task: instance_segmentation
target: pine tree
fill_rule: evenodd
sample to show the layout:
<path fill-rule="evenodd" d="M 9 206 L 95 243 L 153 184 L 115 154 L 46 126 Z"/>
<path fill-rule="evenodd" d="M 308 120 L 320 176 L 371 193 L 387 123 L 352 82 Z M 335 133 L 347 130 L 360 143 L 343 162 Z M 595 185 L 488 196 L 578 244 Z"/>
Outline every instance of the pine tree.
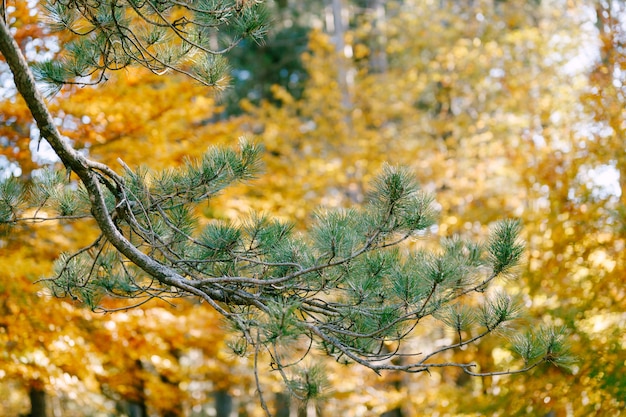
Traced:
<path fill-rule="evenodd" d="M 44 170 L 26 186 L 19 178 L 5 178 L 0 184 L 0 225 L 6 229 L 20 222 L 39 222 L 48 219 L 95 220 L 101 234 L 89 246 L 59 257 L 53 276 L 43 281 L 55 296 L 72 298 L 97 311 L 108 311 L 102 302 L 109 297 L 122 297 L 136 302 L 123 308 L 132 308 L 153 299 L 197 297 L 222 314 L 236 336 L 231 347 L 236 354 L 270 355 L 272 369 L 279 372 L 293 396 L 306 400 L 319 396 L 326 380 L 320 367 L 301 367 L 302 359 L 316 350 L 345 363 L 357 363 L 379 373 L 392 370 L 416 373 L 443 367 L 455 367 L 472 376 L 522 373 L 543 363 L 569 365 L 564 329 L 542 328 L 536 333 L 515 333 L 509 324 L 520 315 L 520 306 L 507 294 L 489 290 L 495 280 L 513 278 L 513 269 L 523 255 L 519 221 L 507 219 L 497 224 L 486 244 L 475 243 L 456 237 L 443 240 L 439 248 L 411 250 L 402 242 L 426 235 L 436 223 L 434 197 L 420 190 L 412 174 L 402 167 L 387 166 L 371 185 L 366 204 L 360 209 L 318 210 L 307 233 L 295 233 L 293 225 L 257 213 L 237 222 L 199 221 L 193 209 L 234 183 L 251 180 L 259 174 L 261 147 L 242 138 L 238 149 L 211 148 L 201 160 L 187 161 L 182 167 L 161 172 L 130 168 L 120 160 L 122 172 L 87 158 L 61 136 L 36 85 L 34 76 L 47 85 L 48 94 L 58 92 L 65 84 L 96 84 L 107 79 L 108 74 L 135 64 L 156 73 L 172 71 L 182 73 L 208 86 L 222 87 L 228 75 L 223 55 L 245 37 L 259 41 L 266 29 L 267 15 L 260 1 L 49 0 L 45 5 L 51 29 L 62 31 L 69 38 L 61 56 L 29 68 L 5 20 L 0 23 L 0 49 L 42 135 L 64 164 L 66 171 Z M 505 336 L 520 360 L 518 369 L 483 373 L 472 363 L 446 362 L 446 354 L 492 334 Z M 404 347 L 413 329 L 429 320 L 451 330 L 455 340 L 430 352 L 407 352 Z M 261 404 L 267 409 L 259 386 Z M 390 360 L 402 354 L 402 362 Z"/>

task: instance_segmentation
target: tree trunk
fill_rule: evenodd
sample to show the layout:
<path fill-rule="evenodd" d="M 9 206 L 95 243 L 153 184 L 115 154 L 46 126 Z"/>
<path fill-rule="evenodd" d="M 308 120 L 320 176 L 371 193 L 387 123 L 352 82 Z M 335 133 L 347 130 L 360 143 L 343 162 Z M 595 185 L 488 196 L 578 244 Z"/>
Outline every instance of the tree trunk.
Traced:
<path fill-rule="evenodd" d="M 344 9 L 342 0 L 332 0 L 331 4 L 333 20 L 333 34 L 336 50 L 339 56 L 339 59 L 337 63 L 337 70 L 338 84 L 342 94 L 342 106 L 346 109 L 350 109 L 352 100 L 351 99 L 349 88 L 351 83 L 348 77 L 348 72 L 346 58 L 346 46 L 344 38 L 345 34 L 345 28 L 343 20 L 343 15 Z"/>
<path fill-rule="evenodd" d="M 122 400 L 117 403 L 116 407 L 116 411 L 125 415 L 129 417 L 147 417 L 147 409 L 146 404 L 142 401 L 140 402 L 128 400 Z"/>
<path fill-rule="evenodd" d="M 387 40 L 384 32 L 384 28 L 386 17 L 385 4 L 385 0 L 370 0 L 370 7 L 373 13 L 372 26 L 372 48 L 373 52 L 370 62 L 371 71 L 375 73 L 387 73 L 388 63 L 386 51 L 386 46 Z"/>
<path fill-rule="evenodd" d="M 29 396 L 31 404 L 31 411 L 28 417 L 46 417 L 46 395 L 44 390 L 35 387 L 31 387 L 29 391 Z"/>
<path fill-rule="evenodd" d="M 229 395 L 227 391 L 221 390 L 214 393 L 215 403 L 216 417 L 231 417 L 233 412 L 233 398 Z"/>
<path fill-rule="evenodd" d="M 395 408 L 395 409 L 388 411 L 382 414 L 381 417 L 403 417 L 403 414 L 401 408 Z"/>
<path fill-rule="evenodd" d="M 277 393 L 275 399 L 276 409 L 275 413 L 275 417 L 291 417 L 291 396 L 287 393 Z"/>

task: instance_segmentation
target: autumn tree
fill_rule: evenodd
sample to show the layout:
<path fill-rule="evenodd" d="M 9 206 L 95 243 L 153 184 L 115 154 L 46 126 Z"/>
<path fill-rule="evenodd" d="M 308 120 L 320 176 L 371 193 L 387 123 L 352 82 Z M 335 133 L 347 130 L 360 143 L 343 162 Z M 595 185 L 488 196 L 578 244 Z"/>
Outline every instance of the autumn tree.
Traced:
<path fill-rule="evenodd" d="M 222 56 L 244 38 L 260 39 L 266 28 L 264 6 L 258 1 L 213 2 L 139 2 L 135 1 L 94 3 L 77 1 L 52 1 L 45 4 L 51 29 L 63 30 L 64 55 L 29 68 L 5 20 L 0 23 L 0 50 L 13 74 L 15 85 L 36 122 L 42 140 L 47 141 L 66 169 L 38 173 L 27 188 L 18 177 L 10 176 L 0 182 L 0 222 L 6 227 L 48 219 L 82 221 L 94 220 L 99 231 L 93 241 L 75 252 L 60 255 L 53 276 L 44 281 L 52 294 L 78 301 L 97 311 L 112 311 L 110 299 L 128 299 L 125 310 L 149 301 L 194 297 L 212 306 L 229 324 L 234 337 L 230 348 L 239 355 L 253 354 L 258 382 L 259 355 L 269 355 L 272 369 L 280 373 L 292 395 L 305 401 L 320 396 L 326 380 L 322 370 L 304 360 L 315 348 L 342 363 L 357 363 L 379 373 L 393 370 L 418 373 L 449 366 L 472 376 L 498 375 L 524 372 L 543 363 L 567 365 L 571 359 L 564 348 L 564 330 L 555 327 L 513 335 L 509 323 L 519 316 L 520 308 L 510 296 L 490 289 L 492 283 L 511 274 L 523 254 L 519 221 L 506 220 L 496 224 L 488 241 L 482 245 L 455 237 L 443 240 L 439 249 L 406 250 L 401 243 L 426 235 L 437 219 L 432 196 L 422 191 L 408 170 L 388 165 L 371 183 L 363 209 L 318 210 L 307 232 L 296 234 L 292 225 L 258 213 L 231 223 L 199 218 L 197 208 L 231 185 L 254 178 L 259 173 L 261 146 L 242 139 L 238 151 L 227 148 L 211 148 L 201 159 L 185 161 L 178 169 L 154 170 L 128 167 L 120 154 L 120 172 L 79 152 L 61 135 L 48 106 L 37 89 L 34 75 L 48 86 L 47 93 L 60 92 L 65 85 L 97 84 L 111 77 L 111 73 L 135 65 L 156 73 L 177 72 L 207 86 L 222 87 L 228 75 Z M 447 352 L 462 349 L 492 334 L 505 334 L 520 358 L 516 369 L 483 372 L 471 361 L 447 362 Z M 454 340 L 429 352 L 405 352 L 403 346 L 412 330 L 429 320 L 455 332 Z M 261 406 L 269 413 L 260 385 Z M 402 362 L 391 361 L 401 352 Z"/>

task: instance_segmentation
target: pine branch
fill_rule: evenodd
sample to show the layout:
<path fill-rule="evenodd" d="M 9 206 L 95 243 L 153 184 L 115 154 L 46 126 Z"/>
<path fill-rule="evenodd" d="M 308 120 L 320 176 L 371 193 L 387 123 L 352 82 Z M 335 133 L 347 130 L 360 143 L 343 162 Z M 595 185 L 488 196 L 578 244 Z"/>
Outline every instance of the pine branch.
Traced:
<path fill-rule="evenodd" d="M 0 21 L 0 51 L 5 58 L 13 75 L 17 89 L 24 99 L 43 137 L 49 142 L 52 148 L 66 167 L 77 174 L 89 194 L 91 206 L 91 212 L 106 238 L 114 246 L 125 256 L 148 274 L 154 277 L 166 285 L 171 285 L 201 297 L 208 301 L 211 297 L 222 299 L 221 294 L 217 292 L 208 295 L 184 283 L 184 278 L 174 271 L 159 263 L 140 251 L 120 233 L 107 209 L 105 197 L 96 170 L 101 172 L 109 177 L 122 183 L 122 178 L 107 166 L 87 159 L 70 146 L 61 136 L 54 123 L 53 119 L 36 87 L 35 81 L 23 55 L 5 23 Z"/>
<path fill-rule="evenodd" d="M 67 168 L 77 175 L 83 187 L 79 193 L 70 193 L 61 176 L 47 173 L 32 189 L 31 200 L 36 214 L 49 208 L 60 213 L 56 218 L 78 218 L 90 213 L 103 234 L 90 245 L 57 261 L 56 277 L 48 281 L 55 293 L 79 299 L 95 310 L 106 310 L 98 303 L 107 296 L 141 301 L 125 308 L 141 305 L 149 300 L 192 296 L 205 301 L 227 319 L 244 339 L 234 347 L 241 355 L 251 346 L 254 350 L 256 375 L 258 355 L 264 349 L 294 395 L 305 400 L 318 396 L 325 382 L 320 368 L 297 370 L 301 361 L 317 345 L 337 360 L 357 363 L 379 373 L 388 370 L 416 373 L 442 367 L 456 367 L 473 376 L 513 374 L 527 371 L 543 363 L 566 366 L 572 361 L 565 347 L 563 330 L 550 329 L 512 339 L 512 348 L 524 361 L 518 369 L 486 373 L 472 372 L 473 363 L 435 362 L 445 354 L 494 334 L 518 316 L 518 308 L 506 294 L 487 295 L 480 308 L 471 308 L 496 279 L 508 277 L 523 255 L 519 221 L 506 220 L 496 224 L 486 246 L 455 238 L 443 240 L 439 251 L 421 250 L 412 253 L 400 249 L 400 244 L 415 235 L 422 235 L 435 223 L 434 197 L 421 191 L 408 169 L 389 166 L 374 180 L 364 209 L 318 211 L 311 231 L 296 235 L 291 225 L 254 215 L 242 223 L 213 222 L 200 229 L 192 214 L 195 206 L 237 182 L 250 180 L 259 173 L 260 147 L 242 140 L 238 149 L 212 149 L 199 161 L 189 161 L 180 168 L 156 173 L 123 165 L 123 175 L 82 155 L 60 136 L 23 56 L 4 21 L 0 23 L 0 49 L 14 76 L 15 82 L 42 134 Z M 75 61 L 55 63 L 43 71 L 55 82 L 67 75 L 68 64 L 76 75 L 95 62 L 96 52 L 104 57 L 100 73 L 130 65 L 128 59 L 153 70 L 176 67 L 151 51 L 145 39 L 160 40 L 161 34 L 146 35 L 144 41 L 130 29 L 122 11 L 93 9 L 85 5 L 83 16 L 93 25 L 94 31 L 107 32 L 101 44 L 74 45 Z M 129 2 L 143 23 L 174 32 L 187 47 L 176 53 L 191 54 L 194 48 L 208 52 L 187 35 L 186 26 L 201 23 L 186 17 L 171 21 L 167 15 L 171 4 L 205 15 L 207 27 L 235 17 L 246 36 L 256 37 L 262 30 L 261 20 L 250 9 L 226 8 L 209 12 L 206 4 L 181 1 L 170 3 L 140 3 L 151 10 L 140 10 L 139 2 Z M 433 317 L 454 331 L 459 340 L 425 353 L 403 353 L 408 334 L 427 317 Z M 0 223 L 17 223 L 26 201 L 21 183 L 9 178 L 0 183 Z M 72 28 L 78 13 L 60 4 L 52 11 L 59 27 Z M 218 74 L 211 65 L 200 70 L 203 79 L 214 79 Z M 395 355 L 407 360 L 401 364 L 388 363 Z M 119 53 L 126 57 L 119 61 L 107 55 Z M 89 37 L 91 32 L 74 31 Z"/>

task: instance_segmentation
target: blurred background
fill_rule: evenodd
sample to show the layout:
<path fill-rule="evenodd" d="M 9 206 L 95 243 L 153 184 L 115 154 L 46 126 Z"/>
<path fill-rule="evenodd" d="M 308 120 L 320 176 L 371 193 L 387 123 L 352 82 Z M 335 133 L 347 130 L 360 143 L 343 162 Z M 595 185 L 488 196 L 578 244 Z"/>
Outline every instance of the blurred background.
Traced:
<path fill-rule="evenodd" d="M 379 172 L 384 162 L 410 166 L 424 189 L 435 193 L 442 214 L 432 240 L 457 234 L 480 240 L 495 219 L 521 217 L 528 250 L 516 277 L 503 284 L 520 297 L 528 311 L 528 319 L 571 328 L 571 350 L 580 360 L 572 369 L 541 368 L 522 375 L 471 379 L 455 370 L 418 374 L 383 374 L 328 362 L 329 386 L 325 398 L 304 408 L 289 400 L 286 390 L 270 371 L 261 374 L 276 416 L 618 416 L 626 406 L 626 153 L 624 149 L 626 84 L 626 3 L 615 0 L 278 0 L 268 3 L 274 20 L 265 43 L 244 43 L 229 55 L 232 88 L 218 94 L 173 74 L 160 78 L 139 70 L 128 70 L 96 88 L 66 88 L 49 103 L 61 132 L 92 157 L 115 166 L 120 155 L 129 166 L 147 164 L 154 169 L 170 167 L 203 153 L 208 146 L 236 144 L 241 135 L 265 145 L 265 174 L 252 183 L 231 188 L 200 211 L 208 218 L 235 219 L 256 209 L 292 221 L 303 230 L 317 206 L 348 207 L 362 204 L 369 180 Z M 157 302 L 107 315 L 95 314 L 67 300 L 50 299 L 34 281 L 51 273 L 51 264 L 60 251 L 76 249 L 96 235 L 94 223 L 48 222 L 36 225 L 23 224 L 0 236 L 0 415 L 44 417 L 101 416 L 263 416 L 256 394 L 251 361 L 229 352 L 230 336 L 212 309 L 191 301 L 174 306 Z M 0 175 L 29 178 L 43 166 L 55 163 L 16 93 L 6 63 L 0 62 Z M 32 62 L 55 55 L 63 46 L 64 37 L 45 28 L 37 1 L 7 1 L 7 13 L 16 39 Z M 507 348 L 484 343 L 456 353 L 459 360 L 477 359 L 483 371 L 506 369 L 513 356 Z M 415 343 L 434 344 L 448 335 L 424 329 L 415 335 Z"/>

